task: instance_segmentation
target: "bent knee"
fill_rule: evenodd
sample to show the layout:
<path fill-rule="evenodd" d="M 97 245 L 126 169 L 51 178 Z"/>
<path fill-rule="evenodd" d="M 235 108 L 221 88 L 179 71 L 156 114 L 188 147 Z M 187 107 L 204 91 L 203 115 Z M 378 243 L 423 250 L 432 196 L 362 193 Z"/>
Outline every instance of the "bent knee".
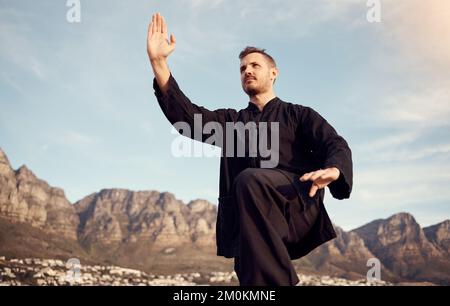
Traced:
<path fill-rule="evenodd" d="M 237 190 L 242 190 L 242 188 L 247 188 L 254 185 L 259 183 L 263 180 L 265 169 L 255 168 L 247 168 L 238 174 L 234 181 L 234 189 Z"/>

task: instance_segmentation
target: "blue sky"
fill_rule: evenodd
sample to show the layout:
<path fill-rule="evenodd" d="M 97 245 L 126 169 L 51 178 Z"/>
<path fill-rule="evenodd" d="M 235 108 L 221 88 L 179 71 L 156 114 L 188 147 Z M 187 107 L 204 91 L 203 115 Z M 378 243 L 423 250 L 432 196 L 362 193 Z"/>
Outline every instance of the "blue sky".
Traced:
<path fill-rule="evenodd" d="M 74 202 L 91 193 L 106 188 L 170 191 L 184 202 L 201 197 L 216 204 L 218 194 L 219 158 L 174 158 L 169 148 L 175 136 L 156 102 L 152 87 L 153 77 L 146 53 L 147 26 L 154 12 L 161 12 L 177 39 L 177 47 L 169 59 L 171 71 L 185 93 L 192 101 L 211 109 L 226 107 L 239 109 L 247 106 L 248 98 L 240 87 L 238 54 L 247 45 L 264 47 L 276 60 L 281 72 L 274 90 L 281 99 L 312 107 L 325 117 L 348 142 L 353 151 L 354 167 L 354 186 L 351 199 L 343 201 L 334 200 L 327 191 L 325 203 L 331 217 L 336 224 L 348 230 L 378 218 L 384 218 L 401 211 L 411 212 L 423 227 L 450 218 L 450 5 L 446 0 L 421 1 L 417 0 L 382 1 L 381 23 L 368 23 L 366 0 L 251 1 L 217 0 L 115 1 L 81 0 L 81 23 L 68 23 L 66 1 L 0 1 L 0 146 L 7 154 L 14 169 L 25 164 L 49 184 L 63 188 L 70 201 Z"/>

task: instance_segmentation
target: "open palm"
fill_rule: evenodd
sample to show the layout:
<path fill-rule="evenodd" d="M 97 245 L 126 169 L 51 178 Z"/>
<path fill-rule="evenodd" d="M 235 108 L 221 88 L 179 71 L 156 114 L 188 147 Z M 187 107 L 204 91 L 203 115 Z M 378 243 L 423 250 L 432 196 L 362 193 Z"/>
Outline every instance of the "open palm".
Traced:
<path fill-rule="evenodd" d="M 152 16 L 152 21 L 149 26 L 148 30 L 147 49 L 148 54 L 151 60 L 162 60 L 168 57 L 172 53 L 175 48 L 176 41 L 173 33 L 170 37 L 170 42 L 168 39 L 168 35 L 167 26 L 165 22 L 164 17 L 157 13 Z"/>

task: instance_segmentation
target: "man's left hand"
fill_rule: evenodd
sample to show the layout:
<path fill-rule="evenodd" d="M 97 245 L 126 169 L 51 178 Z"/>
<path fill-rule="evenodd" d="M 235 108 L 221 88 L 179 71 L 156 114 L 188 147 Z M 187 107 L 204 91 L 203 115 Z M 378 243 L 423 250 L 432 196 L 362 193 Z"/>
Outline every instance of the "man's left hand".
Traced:
<path fill-rule="evenodd" d="M 323 169 L 307 173 L 300 177 L 300 181 L 305 182 L 309 180 L 313 182 L 309 194 L 310 197 L 314 197 L 317 191 L 318 190 L 324 188 L 329 184 L 339 178 L 340 173 L 339 169 L 335 167 Z"/>

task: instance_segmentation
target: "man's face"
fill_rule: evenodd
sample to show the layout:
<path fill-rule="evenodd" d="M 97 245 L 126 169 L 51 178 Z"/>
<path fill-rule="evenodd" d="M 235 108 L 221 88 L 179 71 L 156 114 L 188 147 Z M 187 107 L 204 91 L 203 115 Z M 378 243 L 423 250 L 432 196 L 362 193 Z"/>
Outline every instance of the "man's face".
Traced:
<path fill-rule="evenodd" d="M 240 65 L 241 83 L 244 91 L 250 96 L 270 91 L 273 85 L 273 81 L 277 75 L 277 68 L 271 66 L 269 62 L 263 54 L 257 53 L 251 53 L 242 58 Z"/>

